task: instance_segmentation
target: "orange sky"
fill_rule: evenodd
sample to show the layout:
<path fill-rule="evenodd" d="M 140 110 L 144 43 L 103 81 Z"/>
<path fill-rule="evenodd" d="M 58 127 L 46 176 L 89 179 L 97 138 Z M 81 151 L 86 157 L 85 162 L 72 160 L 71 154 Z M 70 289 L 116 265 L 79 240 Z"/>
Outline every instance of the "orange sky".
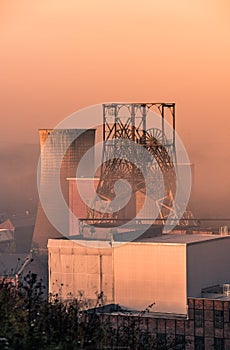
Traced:
<path fill-rule="evenodd" d="M 153 101 L 160 100 L 177 102 L 177 122 L 183 133 L 198 128 L 199 134 L 204 132 L 203 126 L 207 123 L 205 130 L 218 127 L 218 134 L 227 137 L 220 122 L 227 123 L 229 119 L 228 101 L 230 84 L 230 5 L 225 1 L 196 0 L 192 2 L 181 0 L 115 0 L 88 0 L 84 1 L 76 0 L 0 0 L 0 67 L 1 71 L 0 88 L 1 95 L 0 110 L 3 132 L 1 137 L 9 139 L 11 135 L 19 140 L 30 141 L 36 138 L 37 128 L 55 125 L 60 120 L 80 107 L 104 101 Z M 16 126 L 16 132 L 12 132 L 12 126 Z M 17 136 L 21 130 L 23 137 Z"/>
<path fill-rule="evenodd" d="M 81 107 L 106 101 L 154 101 L 177 102 L 177 125 L 179 133 L 186 145 L 193 161 L 201 164 L 201 171 L 206 172 L 208 167 L 202 169 L 202 160 L 210 166 L 209 173 L 211 177 L 213 166 L 222 174 L 225 186 L 229 185 L 227 173 L 229 171 L 230 143 L 229 139 L 230 129 L 229 101 L 230 81 L 230 5 L 228 0 L 101 0 L 0 0 L 0 90 L 1 142 L 38 142 L 37 128 L 53 127 L 65 117 Z M 218 178 L 216 172 L 213 181 Z"/>

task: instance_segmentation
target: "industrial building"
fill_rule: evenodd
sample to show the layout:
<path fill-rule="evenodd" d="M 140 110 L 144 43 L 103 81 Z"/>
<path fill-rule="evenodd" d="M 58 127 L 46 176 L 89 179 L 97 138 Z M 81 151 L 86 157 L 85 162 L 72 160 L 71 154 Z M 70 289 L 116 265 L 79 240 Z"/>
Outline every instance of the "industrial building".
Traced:
<path fill-rule="evenodd" d="M 6 220 L 2 222 L 0 220 L 0 251 L 3 251 L 10 248 L 11 245 L 14 241 L 14 231 L 15 229 L 12 223 L 8 218 L 7 220 Z"/>
<path fill-rule="evenodd" d="M 58 293 L 62 284 L 62 298 L 67 299 L 69 294 L 78 297 L 78 291 L 82 291 L 86 300 L 96 301 L 96 293 L 103 292 L 106 303 L 115 303 L 129 309 L 140 311 L 154 303 L 154 312 L 161 313 L 170 313 L 180 315 L 187 315 L 188 298 L 198 298 L 202 296 L 202 290 L 215 285 L 222 285 L 230 282 L 230 273 L 226 266 L 230 266 L 230 236 L 170 234 L 140 239 L 120 245 L 115 240 L 111 246 L 107 241 L 93 242 L 98 247 L 94 248 L 87 246 L 80 240 L 50 239 L 48 243 L 49 259 L 49 288 L 51 293 Z"/>
<path fill-rule="evenodd" d="M 146 313 L 138 314 L 130 310 L 120 308 L 118 305 L 109 305 L 105 307 L 100 307 L 94 310 L 105 320 L 111 323 L 116 327 L 124 327 L 128 330 L 127 325 L 131 324 L 133 326 L 135 323 L 137 329 L 142 333 L 143 337 L 155 336 L 163 347 L 168 339 L 176 339 L 180 344 L 174 349 L 197 350 L 230 350 L 230 302 L 228 297 L 219 294 L 215 299 L 214 295 L 210 298 L 188 298 L 188 317 L 182 317 L 172 314 L 162 314 Z"/>
<path fill-rule="evenodd" d="M 95 143 L 95 130 L 85 130 L 70 147 L 64 158 L 60 177 L 63 196 L 70 209 L 66 224 L 65 239 L 49 222 L 40 204 L 39 204 L 34 236 L 34 244 L 39 258 L 43 257 L 48 265 L 48 277 L 49 293 L 60 295 L 64 300 L 82 295 L 87 300 L 89 307 L 94 307 L 99 294 L 105 309 L 99 312 L 112 318 L 116 324 L 124 321 L 127 314 L 135 318 L 138 312 L 153 304 L 151 312 L 143 317 L 143 329 L 165 339 L 169 336 L 180 337 L 187 341 L 186 349 L 230 349 L 230 320 L 229 316 L 230 300 L 229 294 L 222 291 L 230 284 L 230 273 L 228 267 L 230 263 L 230 237 L 225 229 L 221 234 L 210 232 L 202 233 L 197 224 L 190 209 L 185 207 L 183 214 L 178 218 L 174 202 L 176 191 L 176 171 L 174 166 L 175 152 L 175 104 L 119 104 L 103 105 L 103 139 L 105 143 L 103 154 L 103 160 L 99 176 L 87 177 L 88 171 L 76 179 L 76 169 L 81 158 Z M 162 172 L 165 186 L 163 198 L 159 197 L 156 202 L 162 208 L 154 223 L 147 211 L 136 217 L 143 205 L 146 189 L 139 171 L 129 162 L 110 156 L 114 152 L 110 140 L 128 138 L 155 156 L 156 162 L 153 169 L 147 169 L 152 175 Z M 55 154 L 59 153 L 65 143 L 69 143 L 74 133 L 78 136 L 81 130 L 40 130 L 42 148 L 47 135 L 52 135 L 51 142 L 41 158 L 41 183 L 48 187 L 56 168 Z M 126 207 L 116 211 L 101 211 L 100 203 L 89 190 L 93 184 L 99 197 L 108 203 L 108 208 L 114 197 L 114 184 L 122 177 L 131 183 L 132 195 Z M 148 109 L 156 106 L 162 116 L 162 129 L 145 130 L 146 116 Z M 167 139 L 164 133 L 164 119 L 168 110 L 173 126 L 172 139 Z M 175 230 L 167 234 L 162 229 L 170 215 L 177 224 Z M 79 194 L 78 187 L 79 182 L 90 203 L 85 203 Z M 130 113 L 129 117 L 119 117 L 119 111 L 125 107 Z M 114 310 L 106 311 L 106 305 L 117 305 L 120 311 Z M 120 224 L 132 220 L 132 225 L 124 227 Z M 58 211 L 57 203 L 52 203 L 53 211 Z M 93 165 L 93 156 L 88 165 Z"/>
<path fill-rule="evenodd" d="M 139 313 L 153 304 L 149 313 L 144 313 L 141 319 L 141 329 L 143 333 L 154 335 L 163 342 L 172 337 L 178 339 L 186 344 L 183 348 L 187 350 L 202 349 L 230 350 L 230 273 L 228 267 L 230 263 L 230 236 L 193 234 L 165 234 L 149 238 L 140 238 L 136 241 L 119 245 L 119 242 L 113 242 L 112 246 L 106 241 L 91 241 L 91 246 L 85 246 L 85 241 L 64 239 L 50 239 L 48 243 L 49 263 L 49 293 L 58 294 L 65 299 L 82 297 L 87 301 L 89 307 L 96 307 L 98 295 L 103 306 L 96 311 L 102 317 L 107 317 L 115 327 L 120 327 L 128 322 L 140 322 Z"/>
<path fill-rule="evenodd" d="M 50 198 L 49 189 L 55 186 L 55 176 L 60 173 L 60 182 L 63 198 L 74 214 L 78 213 L 82 227 L 90 221 L 95 226 L 106 224 L 108 226 L 117 225 L 119 221 L 128 221 L 137 215 L 144 220 L 148 217 L 152 220 L 153 214 L 153 207 L 160 208 L 158 218 L 161 224 L 165 224 L 169 216 L 178 224 L 187 225 L 193 216 L 190 210 L 183 203 L 181 208 L 176 207 L 175 197 L 177 193 L 177 175 L 179 167 L 175 168 L 176 160 L 175 103 L 114 103 L 102 105 L 103 126 L 102 137 L 104 142 L 103 151 L 103 159 L 99 171 L 99 177 L 90 179 L 88 175 L 94 173 L 89 169 L 94 169 L 94 155 L 87 159 L 86 166 L 78 176 L 85 188 L 93 179 L 99 201 L 89 196 L 90 205 L 81 202 L 81 198 L 77 194 L 75 182 L 70 180 L 76 177 L 76 171 L 80 161 L 90 148 L 95 145 L 95 129 L 43 129 L 39 130 L 41 151 L 40 164 L 40 195 L 42 191 L 49 212 L 59 217 L 60 226 L 65 228 L 64 236 L 80 234 L 79 225 L 73 216 L 69 218 L 65 216 L 59 202 Z M 48 238 L 63 237 L 50 221 L 41 202 L 39 200 L 33 239 L 33 248 L 46 255 Z M 111 210 L 110 204 L 115 196 L 114 185 L 118 179 L 127 180 L 131 186 L 132 196 L 126 207 L 115 211 Z M 156 183 L 151 182 L 149 191 L 155 192 L 156 200 L 148 206 L 151 210 L 142 211 L 142 207 L 145 200 L 147 186 L 142 174 L 147 172 L 150 179 L 157 179 Z M 160 119 L 160 126 L 147 129 L 148 121 L 147 115 L 152 109 L 158 112 Z M 124 140 L 132 142 L 135 146 L 134 152 L 130 152 L 129 146 L 123 144 Z M 186 163 L 183 167 L 186 176 L 190 176 L 190 168 Z M 101 207 L 101 198 L 107 204 L 106 213 Z M 156 159 L 153 163 L 146 158 L 146 154 Z M 167 127 L 170 122 L 171 128 Z M 158 179 L 160 172 L 162 176 Z"/>
<path fill-rule="evenodd" d="M 84 153 L 94 145 L 95 135 L 95 130 L 65 129 L 39 129 L 41 154 L 40 159 L 41 164 L 40 185 L 43 190 L 48 192 L 47 188 L 51 187 L 53 183 L 55 175 L 60 171 L 60 183 L 64 199 L 68 205 L 68 185 L 67 178 L 76 175 L 76 170 L 79 162 Z M 39 200 L 33 238 L 33 247 L 47 255 L 47 238 L 52 237 L 57 238 L 62 236 L 54 226 L 50 222 L 45 213 L 40 201 Z M 59 208 L 58 204 L 53 201 L 50 204 L 50 209 L 54 212 L 58 212 Z M 68 225 L 68 220 L 65 222 L 67 235 L 69 230 Z M 93 164 L 93 159 L 89 160 L 89 164 Z M 63 150 L 67 149 L 63 157 L 62 156 Z"/>

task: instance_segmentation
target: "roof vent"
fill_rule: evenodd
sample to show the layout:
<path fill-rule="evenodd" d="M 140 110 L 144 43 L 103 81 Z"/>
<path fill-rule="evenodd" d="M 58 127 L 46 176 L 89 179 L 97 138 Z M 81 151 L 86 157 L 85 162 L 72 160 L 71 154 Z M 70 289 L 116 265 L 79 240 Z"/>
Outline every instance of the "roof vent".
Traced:
<path fill-rule="evenodd" d="M 223 294 L 227 296 L 230 296 L 230 284 L 223 284 Z"/>
<path fill-rule="evenodd" d="M 224 235 L 228 235 L 229 234 L 228 227 L 229 226 L 224 225 L 226 226 L 220 226 L 219 229 L 219 234 Z"/>

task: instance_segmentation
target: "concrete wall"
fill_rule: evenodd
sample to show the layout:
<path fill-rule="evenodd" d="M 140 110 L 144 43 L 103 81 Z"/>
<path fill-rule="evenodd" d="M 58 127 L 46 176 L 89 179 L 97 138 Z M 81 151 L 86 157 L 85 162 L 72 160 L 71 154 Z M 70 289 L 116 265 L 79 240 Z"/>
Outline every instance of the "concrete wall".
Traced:
<path fill-rule="evenodd" d="M 58 201 L 50 200 L 50 193 L 49 189 L 56 185 L 56 178 L 60 169 L 60 184 L 63 196 L 68 206 L 69 199 L 68 194 L 69 191 L 67 178 L 75 176 L 77 167 L 83 155 L 94 145 L 95 137 L 95 130 L 85 130 L 85 131 L 77 129 L 43 129 L 39 131 L 40 135 L 41 159 L 40 190 L 43 194 L 43 198 L 47 197 L 47 206 L 49 207 L 49 211 L 55 214 L 59 213 L 58 217 L 61 228 L 63 225 L 66 227 L 65 231 L 69 233 L 69 217 L 63 214 Z M 55 229 L 46 216 L 46 215 L 39 200 L 33 239 L 34 245 L 38 247 L 40 251 L 45 250 L 46 252 L 48 238 L 56 238 L 62 236 L 56 228 Z M 93 167 L 94 159 L 89 159 L 89 166 Z M 67 148 L 66 153 L 63 152 Z M 86 175 L 87 173 L 87 169 L 85 169 Z"/>
<path fill-rule="evenodd" d="M 200 242 L 197 244 L 189 244 L 187 247 L 187 269 L 188 297 L 201 297 L 201 288 L 203 288 L 218 284 L 230 283 L 230 236 L 225 237 L 220 237 L 214 240 Z"/>
<path fill-rule="evenodd" d="M 129 243 L 118 247 L 108 248 L 89 248 L 68 240 L 49 240 L 48 248 L 49 250 L 49 292 L 61 294 L 63 298 L 67 298 L 70 291 L 74 296 L 78 296 L 78 291 L 84 291 L 85 297 L 91 300 L 96 299 L 95 292 L 103 292 L 107 303 L 114 302 L 131 309 L 143 310 L 151 304 L 154 303 L 153 311 L 166 313 L 171 312 L 179 314 L 186 314 L 187 309 L 186 280 L 186 246 L 182 244 L 178 245 L 173 245 L 154 243 Z"/>
<path fill-rule="evenodd" d="M 70 226 L 69 224 L 70 231 L 70 235 L 79 235 L 79 224 L 77 218 L 87 218 L 88 216 L 89 206 L 100 212 L 100 207 L 94 208 L 92 204 L 93 200 L 95 199 L 97 187 L 99 182 L 99 178 L 95 177 L 95 178 L 68 178 L 69 186 L 69 206 L 71 211 L 73 215 L 70 214 Z M 134 193 L 131 198 L 127 205 L 118 212 L 118 219 L 126 220 L 130 221 L 132 219 L 136 216 L 136 196 Z M 83 201 L 80 195 L 78 188 L 80 186 L 81 190 L 81 194 L 83 194 L 86 202 Z M 97 212 L 96 217 L 100 218 L 99 212 L 98 214 Z M 103 210 L 100 215 L 103 219 Z M 93 185 L 94 187 L 94 192 L 91 191 Z M 97 237 L 101 237 L 99 232 Z M 88 230 L 85 230 L 86 235 Z"/>
<path fill-rule="evenodd" d="M 103 291 L 106 303 L 114 302 L 122 306 L 133 309 L 143 310 L 151 304 L 155 303 L 152 310 L 157 312 L 187 314 L 187 297 L 199 297 L 202 289 L 217 284 L 230 283 L 230 256 L 229 252 L 230 236 L 188 244 L 183 243 L 177 244 L 162 243 L 132 242 L 122 245 L 110 247 L 108 242 L 95 241 L 96 245 L 104 245 L 108 248 L 93 248 L 82 246 L 80 241 L 76 242 L 68 240 L 49 240 L 49 289 L 51 293 L 62 293 L 63 298 L 67 298 L 70 292 L 77 297 L 79 291 L 84 291 L 85 297 L 95 302 L 96 298 L 95 293 Z"/>
<path fill-rule="evenodd" d="M 152 311 L 161 312 L 171 312 L 181 314 L 185 314 L 187 310 L 186 307 L 187 302 L 186 287 L 186 245 L 172 245 L 152 243 L 128 243 L 128 244 L 114 248 L 115 302 L 126 307 L 142 310 L 155 302 Z"/>
<path fill-rule="evenodd" d="M 112 264 L 112 248 L 92 248 L 78 244 L 73 241 L 67 240 L 49 240 L 48 244 L 49 258 L 49 292 L 53 294 L 58 293 L 62 298 L 66 299 L 74 295 L 75 297 L 79 296 L 80 291 L 84 293 L 85 298 L 89 299 L 90 303 L 92 301 L 95 306 L 96 294 L 103 291 L 105 298 L 105 302 L 109 303 L 113 302 Z"/>
<path fill-rule="evenodd" d="M 70 222 L 69 229 L 70 227 L 69 235 L 80 235 L 79 228 L 79 223 L 77 219 L 83 218 L 87 218 L 87 213 L 89 209 L 87 205 L 88 203 L 90 207 L 95 196 L 95 193 L 92 193 L 91 186 L 94 186 L 95 192 L 97 187 L 99 180 L 98 178 L 72 178 L 68 179 L 69 183 L 69 207 L 71 212 L 70 215 Z M 84 202 L 81 197 L 78 190 L 78 186 L 81 186 L 82 193 L 86 199 L 87 203 Z"/>
<path fill-rule="evenodd" d="M 150 197 L 146 196 L 146 194 L 142 192 L 138 191 L 136 193 L 136 217 L 139 219 L 143 219 L 157 217 L 158 215 L 158 209 L 156 200 Z M 152 220 L 151 220 L 147 221 L 144 222 L 147 223 L 152 222 Z"/>

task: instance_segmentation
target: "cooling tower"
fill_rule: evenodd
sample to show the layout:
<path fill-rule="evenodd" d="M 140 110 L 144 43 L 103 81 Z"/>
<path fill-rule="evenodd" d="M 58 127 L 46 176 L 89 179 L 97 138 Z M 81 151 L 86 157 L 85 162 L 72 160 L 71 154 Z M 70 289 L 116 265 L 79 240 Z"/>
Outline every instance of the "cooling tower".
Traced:
<path fill-rule="evenodd" d="M 49 197 L 49 186 L 52 186 L 52 179 L 54 179 L 60 169 L 60 183 L 63 196 L 68 206 L 68 183 L 67 178 L 76 177 L 76 172 L 77 166 L 82 157 L 88 149 L 94 146 L 95 138 L 95 130 L 93 129 L 88 130 L 72 129 L 44 129 L 39 130 L 40 136 L 41 158 L 40 183 L 40 189 L 47 189 L 47 201 L 50 211 L 54 213 L 59 213 L 60 211 L 59 203 Z M 39 201 L 37 214 L 33 238 L 33 242 L 34 248 L 37 248 L 40 253 L 47 251 L 47 243 L 49 238 L 58 238 L 62 236 L 58 230 L 51 224 L 46 215 L 40 201 Z M 67 236 L 69 231 L 68 227 L 69 217 L 65 217 L 64 220 L 65 220 L 64 224 L 66 228 L 66 234 Z M 93 167 L 94 159 L 88 159 L 88 165 Z M 64 155 L 60 166 L 60 158 L 63 153 Z M 68 150 L 64 153 L 62 152 L 66 149 Z M 82 172 L 82 176 L 87 175 Z M 85 169 L 85 171 L 89 171 L 89 169 Z"/>

